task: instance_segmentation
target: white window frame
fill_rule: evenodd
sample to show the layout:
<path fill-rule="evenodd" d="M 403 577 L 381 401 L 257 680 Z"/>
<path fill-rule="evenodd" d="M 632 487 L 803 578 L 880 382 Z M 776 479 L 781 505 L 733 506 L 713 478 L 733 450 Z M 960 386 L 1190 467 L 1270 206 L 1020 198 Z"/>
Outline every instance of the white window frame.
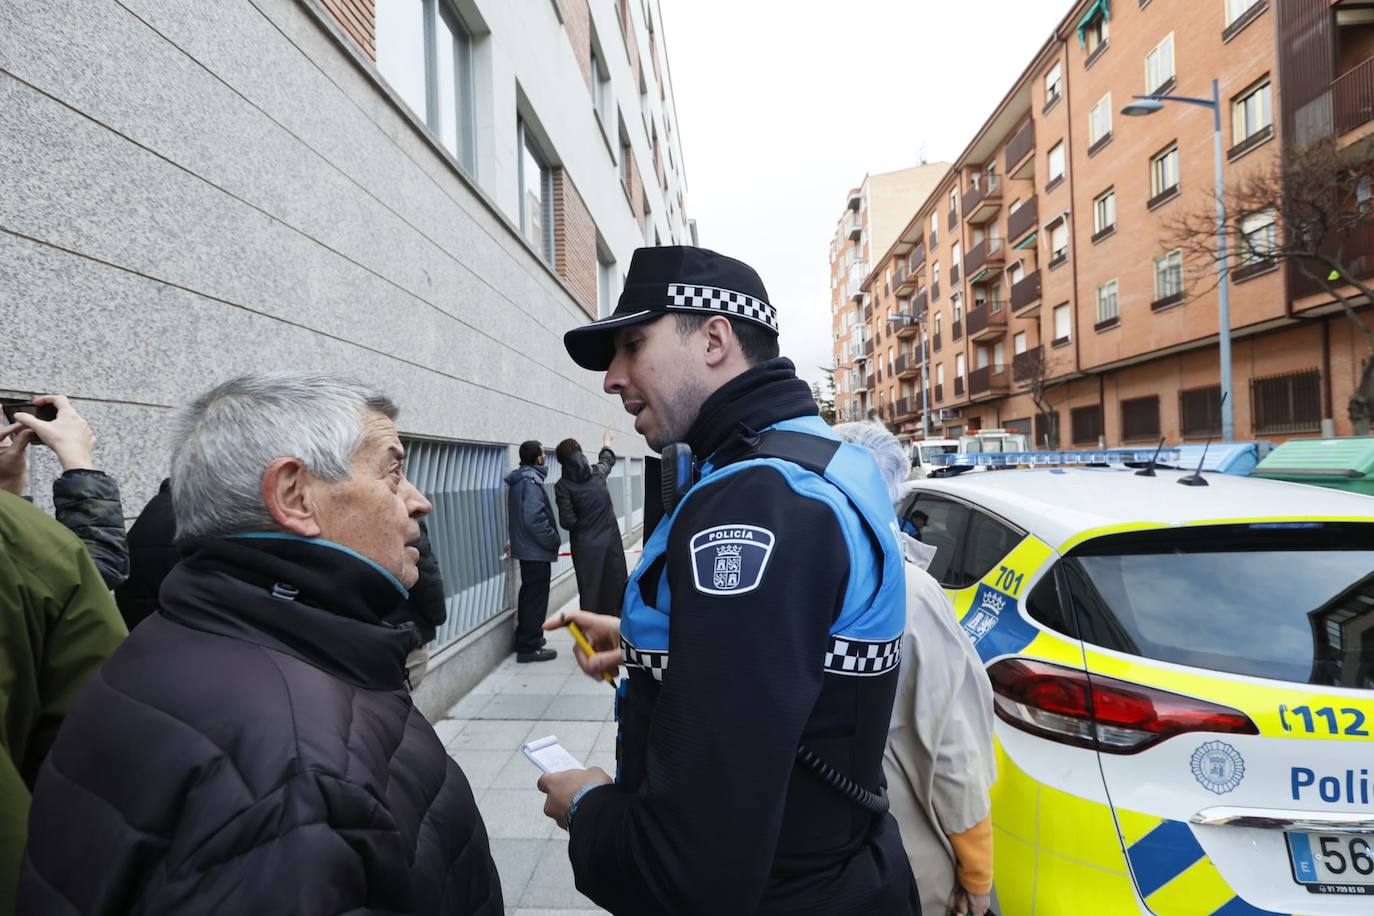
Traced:
<path fill-rule="evenodd" d="M 1112 132 L 1111 92 L 1107 92 L 1089 111 L 1089 142 L 1091 146 L 1107 138 Z"/>
<path fill-rule="evenodd" d="M 961 352 L 955 354 L 954 372 L 956 380 L 966 378 L 965 354 Z"/>
<path fill-rule="evenodd" d="M 1094 236 L 1116 226 L 1116 198 L 1114 188 L 1110 188 L 1096 197 L 1093 202 Z"/>
<path fill-rule="evenodd" d="M 475 80 L 471 32 L 446 0 L 420 0 L 424 46 L 410 49 L 393 48 L 380 34 L 377 49 L 377 65 L 379 73 L 425 124 L 427 128 L 469 174 L 476 174 Z M 393 82 L 388 73 L 399 74 L 399 70 L 392 70 L 389 59 L 401 57 L 404 52 L 413 61 L 423 61 L 423 98 L 414 97 L 410 89 Z M 441 87 L 440 25 L 444 26 L 453 38 L 451 86 Z M 384 16 L 379 10 L 376 26 L 385 32 Z"/>
<path fill-rule="evenodd" d="M 1072 334 L 1072 318 L 1069 303 L 1053 307 L 1052 314 L 1053 325 L 1055 336 L 1054 341 L 1070 339 Z"/>
<path fill-rule="evenodd" d="M 1226 16 L 1226 24 L 1228 27 L 1242 17 L 1252 7 L 1258 4 L 1262 0 L 1225 0 Z"/>
<path fill-rule="evenodd" d="M 598 296 L 598 318 L 609 316 L 615 308 L 616 300 L 615 280 L 617 275 L 615 260 L 602 245 L 598 243 L 597 250 Z"/>
<path fill-rule="evenodd" d="M 1172 296 L 1180 295 L 1183 289 L 1182 282 L 1182 256 L 1181 249 L 1176 249 L 1154 258 L 1154 287 L 1155 301 L 1159 301 Z"/>
<path fill-rule="evenodd" d="M 1117 279 L 1113 279 L 1098 285 L 1096 294 L 1097 322 L 1101 323 L 1119 318 L 1119 285 Z"/>
<path fill-rule="evenodd" d="M 1064 142 L 1060 141 L 1048 150 L 1047 157 L 1047 170 L 1048 182 L 1053 182 L 1064 177 L 1065 171 L 1065 157 Z M 1058 169 L 1056 173 L 1056 158 L 1057 159 Z"/>
<path fill-rule="evenodd" d="M 1027 333 L 1023 331 L 1017 332 L 1013 335 L 1013 351 L 1014 355 L 1018 355 L 1027 351 Z"/>
<path fill-rule="evenodd" d="M 1005 342 L 1002 340 L 998 340 L 993 343 L 991 358 L 992 363 L 995 372 L 1000 372 L 1005 365 Z"/>
<path fill-rule="evenodd" d="M 1243 239 L 1239 244 L 1239 258 L 1241 266 L 1248 266 L 1268 260 L 1264 252 L 1273 248 L 1277 243 L 1277 215 L 1272 208 L 1244 215 L 1239 222 L 1239 231 Z M 1258 245 L 1243 240 L 1251 239 L 1262 231 L 1268 238 Z"/>
<path fill-rule="evenodd" d="M 1047 104 L 1058 99 L 1062 96 L 1062 61 L 1056 61 L 1045 74 L 1044 81 L 1044 87 Z"/>
<path fill-rule="evenodd" d="M 1174 33 L 1171 32 L 1145 56 L 1145 94 L 1152 94 L 1157 92 L 1176 76 L 1175 63 L 1175 50 Z"/>
<path fill-rule="evenodd" d="M 1151 157 L 1150 165 L 1151 171 L 1151 196 L 1155 197 L 1180 186 L 1181 181 L 1179 172 L 1180 162 L 1177 143 L 1174 143 L 1164 150 Z M 1163 183 L 1169 176 L 1172 171 L 1173 183 L 1167 185 Z"/>
<path fill-rule="evenodd" d="M 517 172 L 519 207 L 519 223 L 521 234 L 551 268 L 555 266 L 553 176 L 547 155 L 540 149 L 538 143 L 530 136 L 523 118 L 517 118 Z M 540 197 L 540 212 L 539 239 L 532 238 L 527 195 L 528 177 L 526 173 L 531 158 L 539 169 Z"/>
<path fill-rule="evenodd" d="M 1273 120 L 1271 79 L 1266 76 L 1233 100 L 1231 108 L 1233 145 L 1239 145 L 1272 125 Z"/>
<path fill-rule="evenodd" d="M 1062 219 L 1051 228 L 1049 234 L 1050 260 L 1055 262 L 1061 254 L 1067 257 L 1069 241 L 1067 221 Z M 1058 238 L 1062 238 L 1062 245 L 1057 244 Z"/>

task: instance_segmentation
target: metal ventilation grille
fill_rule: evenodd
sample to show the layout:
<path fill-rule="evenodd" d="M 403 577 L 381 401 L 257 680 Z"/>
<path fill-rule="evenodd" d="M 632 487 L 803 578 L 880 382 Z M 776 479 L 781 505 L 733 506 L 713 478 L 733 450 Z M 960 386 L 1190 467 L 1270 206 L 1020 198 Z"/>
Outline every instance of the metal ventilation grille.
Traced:
<path fill-rule="evenodd" d="M 509 565 L 502 556 L 508 540 L 504 480 L 508 453 L 505 447 L 408 439 L 403 440 L 407 455 L 407 477 L 435 506 L 427 521 L 433 551 L 442 570 L 448 616 L 430 647 L 433 652 L 455 642 L 512 605 Z"/>

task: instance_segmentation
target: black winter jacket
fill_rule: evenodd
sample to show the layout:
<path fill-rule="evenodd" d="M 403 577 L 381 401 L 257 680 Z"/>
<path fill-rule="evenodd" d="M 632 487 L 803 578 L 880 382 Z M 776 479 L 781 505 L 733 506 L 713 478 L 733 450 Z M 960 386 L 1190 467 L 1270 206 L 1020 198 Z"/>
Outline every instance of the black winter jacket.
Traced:
<path fill-rule="evenodd" d="M 561 542 L 545 483 L 547 468 L 541 465 L 521 465 L 510 472 L 504 480 L 508 487 L 508 521 L 511 558 L 522 561 L 555 562 Z"/>
<path fill-rule="evenodd" d="M 175 521 L 170 490 L 170 479 L 164 479 L 158 491 L 148 503 L 128 531 L 129 575 L 122 585 L 115 589 L 115 598 L 126 625 L 131 631 L 157 609 L 158 593 L 163 580 L 181 558 L 175 546 Z"/>
<path fill-rule="evenodd" d="M 419 641 L 413 625 L 390 627 L 380 619 L 404 594 L 388 575 L 323 542 L 270 538 L 206 538 L 184 545 L 185 557 L 162 584 L 159 612 L 145 620 L 81 692 L 41 771 L 31 808 L 30 835 L 20 878 L 19 913 L 106 914 L 502 914 L 500 887 L 484 826 L 466 778 L 411 701 L 403 685 L 404 657 Z"/>

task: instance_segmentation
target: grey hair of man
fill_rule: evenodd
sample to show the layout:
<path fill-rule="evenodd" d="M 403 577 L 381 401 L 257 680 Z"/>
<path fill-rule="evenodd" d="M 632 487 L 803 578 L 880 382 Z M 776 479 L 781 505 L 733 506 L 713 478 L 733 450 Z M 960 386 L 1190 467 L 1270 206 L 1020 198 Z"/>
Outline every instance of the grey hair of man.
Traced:
<path fill-rule="evenodd" d="M 837 425 L 832 428 L 841 440 L 867 449 L 873 456 L 883 477 L 890 498 L 894 503 L 901 498 L 903 485 L 908 471 L 908 456 L 900 441 L 886 429 L 878 424 L 866 422 L 850 422 Z"/>
<path fill-rule="evenodd" d="M 299 459 L 311 474 L 329 481 L 343 481 L 353 474 L 352 459 L 366 437 L 363 421 L 370 411 L 394 420 L 399 410 L 387 396 L 355 379 L 313 373 L 283 371 L 237 377 L 215 387 L 178 413 L 174 428 L 171 485 L 178 544 L 190 538 L 277 529 L 262 496 L 263 473 L 274 460 L 286 457 Z"/>

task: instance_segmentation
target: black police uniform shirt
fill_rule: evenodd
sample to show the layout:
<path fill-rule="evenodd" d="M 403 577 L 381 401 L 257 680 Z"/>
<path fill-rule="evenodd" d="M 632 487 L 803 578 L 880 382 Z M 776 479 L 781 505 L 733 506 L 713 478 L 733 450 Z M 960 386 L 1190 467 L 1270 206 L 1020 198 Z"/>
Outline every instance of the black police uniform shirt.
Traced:
<path fill-rule="evenodd" d="M 834 482 L 789 462 L 765 459 L 705 468 L 703 479 L 653 533 L 628 588 L 622 625 L 629 671 L 618 698 L 618 783 L 583 795 L 570 832 L 570 856 L 579 890 L 613 913 L 911 913 L 911 875 L 892 816 L 875 816 L 795 762 L 799 744 L 869 791 L 880 787 L 882 754 L 896 685 L 899 640 L 904 619 L 904 586 L 894 515 L 876 466 L 865 451 L 835 442 L 829 467 L 866 504 L 867 520 Z M 782 358 L 753 368 L 710 397 L 688 438 L 695 455 L 710 456 L 740 437 L 775 426 L 833 439 L 789 361 Z"/>

